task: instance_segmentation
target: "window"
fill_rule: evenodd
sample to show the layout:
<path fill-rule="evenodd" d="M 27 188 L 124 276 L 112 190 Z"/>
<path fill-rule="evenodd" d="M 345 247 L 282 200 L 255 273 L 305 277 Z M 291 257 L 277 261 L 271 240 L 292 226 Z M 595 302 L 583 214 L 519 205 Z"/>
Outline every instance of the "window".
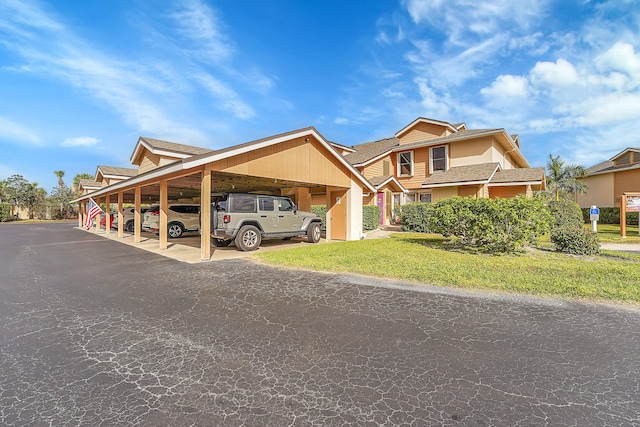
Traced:
<path fill-rule="evenodd" d="M 402 152 L 398 154 L 398 160 L 399 176 L 413 176 L 413 152 Z"/>
<path fill-rule="evenodd" d="M 236 194 L 231 198 L 230 209 L 231 212 L 242 213 L 256 213 L 255 199 L 253 195 L 246 195 Z"/>
<path fill-rule="evenodd" d="M 447 171 L 447 146 L 440 146 L 431 148 L 431 155 L 430 172 L 432 173 L 438 171 Z"/>
<path fill-rule="evenodd" d="M 274 202 L 273 198 L 269 197 L 260 197 L 258 200 L 259 206 L 259 210 L 262 211 L 274 211 Z"/>
<path fill-rule="evenodd" d="M 294 206 L 292 201 L 288 199 L 282 198 L 281 200 L 279 197 L 278 202 L 278 210 L 281 211 L 292 211 L 294 210 Z"/>
<path fill-rule="evenodd" d="M 420 192 L 419 197 L 420 202 L 431 203 L 432 199 L 432 194 L 430 193 L 421 193 Z"/>

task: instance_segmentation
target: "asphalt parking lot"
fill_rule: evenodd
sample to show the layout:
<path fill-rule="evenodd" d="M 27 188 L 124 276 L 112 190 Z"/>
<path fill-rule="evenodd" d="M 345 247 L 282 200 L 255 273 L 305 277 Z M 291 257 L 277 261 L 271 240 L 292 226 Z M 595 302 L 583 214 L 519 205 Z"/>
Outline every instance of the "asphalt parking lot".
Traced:
<path fill-rule="evenodd" d="M 0 425 L 146 425 L 285 426 L 292 425 L 599 426 L 640 426 L 640 312 L 637 308 L 457 291 L 349 275 L 327 274 L 267 267 L 243 258 L 194 264 L 180 262 L 73 228 L 73 224 L 0 224 Z"/>

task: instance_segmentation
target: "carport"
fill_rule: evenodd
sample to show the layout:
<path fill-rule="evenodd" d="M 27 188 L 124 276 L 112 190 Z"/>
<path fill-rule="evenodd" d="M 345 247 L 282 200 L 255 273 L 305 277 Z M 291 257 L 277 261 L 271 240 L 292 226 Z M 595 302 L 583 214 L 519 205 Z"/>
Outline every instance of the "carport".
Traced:
<path fill-rule="evenodd" d="M 211 255 L 210 224 L 211 193 L 232 192 L 249 192 L 290 196 L 301 210 L 310 210 L 312 194 L 325 194 L 327 210 L 326 233 L 327 240 L 360 240 L 362 229 L 362 204 L 363 192 L 375 191 L 370 183 L 337 152 L 329 142 L 313 127 L 309 127 L 227 148 L 192 156 L 144 171 L 136 176 L 102 188 L 77 199 L 80 204 L 79 227 L 83 225 L 87 200 L 91 197 L 97 202 L 117 203 L 118 209 L 118 238 L 124 237 L 123 220 L 123 203 L 132 203 L 135 207 L 134 243 L 140 243 L 141 207 L 143 203 L 157 202 L 160 207 L 158 248 L 166 249 L 168 244 L 167 227 L 167 212 L 169 204 L 188 199 L 201 205 L 201 260 L 209 260 Z M 143 160 L 148 155 L 151 160 L 154 155 L 143 147 L 138 154 Z M 109 215 L 106 215 L 106 232 L 110 233 Z"/>

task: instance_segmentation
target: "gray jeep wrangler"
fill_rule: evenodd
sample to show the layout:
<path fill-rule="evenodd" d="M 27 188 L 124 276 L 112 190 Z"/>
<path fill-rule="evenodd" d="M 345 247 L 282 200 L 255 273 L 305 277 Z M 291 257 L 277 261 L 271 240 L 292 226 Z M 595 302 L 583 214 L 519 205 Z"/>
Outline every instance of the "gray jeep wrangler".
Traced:
<path fill-rule="evenodd" d="M 293 237 L 306 235 L 308 242 L 317 243 L 321 236 L 321 218 L 310 212 L 299 211 L 291 199 L 287 197 L 241 193 L 226 193 L 212 197 L 213 202 L 211 206 L 211 235 L 214 246 L 225 247 L 234 241 L 237 248 L 244 251 L 254 251 L 260 246 L 262 239 L 271 239 L 275 238 L 288 239 Z"/>

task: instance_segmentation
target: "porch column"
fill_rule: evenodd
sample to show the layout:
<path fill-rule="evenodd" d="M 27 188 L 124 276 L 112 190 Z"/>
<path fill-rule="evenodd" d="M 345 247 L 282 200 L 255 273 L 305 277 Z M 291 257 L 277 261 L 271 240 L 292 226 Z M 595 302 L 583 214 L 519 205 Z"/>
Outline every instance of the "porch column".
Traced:
<path fill-rule="evenodd" d="M 167 249 L 168 245 L 168 232 L 167 228 L 168 222 L 167 218 L 168 210 L 168 181 L 163 179 L 160 183 L 160 208 L 159 212 L 160 216 L 159 221 L 159 249 Z"/>
<path fill-rule="evenodd" d="M 111 226 L 110 207 L 111 203 L 110 202 L 110 195 L 106 195 L 105 198 L 105 234 L 108 234 L 107 235 L 111 233 Z"/>
<path fill-rule="evenodd" d="M 135 208 L 134 217 L 134 243 L 140 243 L 141 239 L 141 187 L 136 187 L 134 197 Z"/>
<path fill-rule="evenodd" d="M 201 240 L 200 244 L 201 248 L 201 260 L 205 261 L 211 259 L 211 239 L 210 235 L 211 213 L 211 170 L 208 170 L 204 165 L 201 177 L 201 199 L 200 215 L 201 219 L 200 224 Z"/>
<path fill-rule="evenodd" d="M 326 216 L 325 225 L 326 241 L 331 241 L 332 231 L 332 222 L 330 219 L 330 207 L 332 206 L 331 193 L 333 187 L 326 186 L 326 199 L 325 203 L 326 209 Z"/>
<path fill-rule="evenodd" d="M 78 203 L 78 228 L 82 228 L 83 226 L 83 213 L 82 215 L 83 209 L 83 203 L 84 202 L 80 201 Z"/>
<path fill-rule="evenodd" d="M 361 186 L 352 178 L 351 183 L 351 187 L 345 195 L 347 206 L 346 240 L 360 240 L 363 235 L 363 191 Z M 383 210 L 385 210 L 385 206 L 383 204 Z M 381 211 L 381 215 L 385 214 Z"/>
<path fill-rule="evenodd" d="M 119 238 L 123 238 L 124 236 L 124 226 L 123 221 L 124 223 L 123 206 L 123 192 L 121 191 L 119 192 L 118 193 L 118 229 L 117 233 Z"/>

